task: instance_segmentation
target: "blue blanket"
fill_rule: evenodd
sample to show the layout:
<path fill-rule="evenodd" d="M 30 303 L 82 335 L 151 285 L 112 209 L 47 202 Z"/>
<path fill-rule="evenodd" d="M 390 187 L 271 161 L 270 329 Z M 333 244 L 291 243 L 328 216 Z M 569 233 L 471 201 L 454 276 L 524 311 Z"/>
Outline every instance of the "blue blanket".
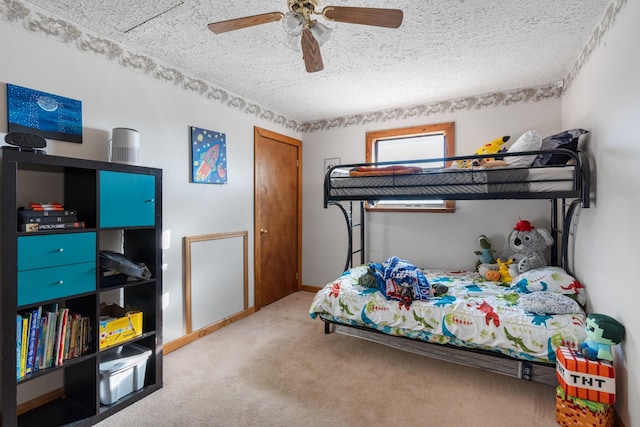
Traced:
<path fill-rule="evenodd" d="M 430 286 L 423 272 L 414 265 L 407 261 L 394 256 L 386 260 L 382 265 L 375 263 L 370 264 L 371 268 L 380 279 L 377 286 L 387 299 L 394 299 L 409 304 L 414 300 L 422 300 L 426 301 L 431 299 L 431 291 Z"/>

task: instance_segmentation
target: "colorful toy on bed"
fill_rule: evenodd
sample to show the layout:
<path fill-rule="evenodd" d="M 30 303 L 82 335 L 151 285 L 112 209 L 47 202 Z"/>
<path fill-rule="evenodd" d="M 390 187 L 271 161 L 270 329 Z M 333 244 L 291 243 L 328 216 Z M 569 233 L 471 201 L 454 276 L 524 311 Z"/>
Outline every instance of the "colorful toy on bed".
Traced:
<path fill-rule="evenodd" d="M 512 281 L 513 279 L 510 274 L 509 267 L 514 261 L 513 258 L 503 262 L 501 258 L 497 258 L 496 263 L 483 263 L 478 266 L 478 271 L 483 278 L 489 281 L 495 282 L 499 282 L 503 283 L 508 286 Z"/>
<path fill-rule="evenodd" d="M 528 220 L 520 220 L 508 236 L 508 243 L 511 253 L 505 258 L 515 260 L 509 267 L 509 273 L 514 280 L 518 275 L 530 270 L 546 266 L 547 263 L 544 257 L 544 250 L 549 246 L 553 245 L 554 241 L 548 230 L 534 227 Z"/>
<path fill-rule="evenodd" d="M 483 145 L 474 152 L 474 155 L 484 155 L 497 154 L 506 151 L 506 148 L 502 146 L 510 139 L 510 136 L 503 136 Z M 453 165 L 454 168 L 469 168 L 473 166 L 482 166 L 486 162 L 495 159 L 489 158 L 484 158 L 482 159 L 473 160 L 469 159 L 461 160 L 457 160 Z"/>
<path fill-rule="evenodd" d="M 580 346 L 583 356 L 591 360 L 603 359 L 604 360 L 613 361 L 613 356 L 611 350 L 612 345 L 618 344 L 623 340 L 625 333 L 625 327 L 612 317 L 606 315 L 593 313 L 587 316 L 585 326 L 587 338 Z"/>
<path fill-rule="evenodd" d="M 500 274 L 500 281 L 503 283 L 511 283 L 513 279 L 510 274 L 509 270 L 509 266 L 514 262 L 514 259 L 510 259 L 504 262 L 499 258 L 497 259 L 498 269 L 498 270 Z"/>
<path fill-rule="evenodd" d="M 510 136 L 503 136 L 492 141 L 484 145 L 477 150 L 474 154 L 479 155 L 486 155 L 497 154 L 508 151 L 503 146 L 510 138 Z M 483 166 L 486 162 L 496 160 L 495 158 L 483 158 L 473 161 L 473 166 Z"/>
<path fill-rule="evenodd" d="M 479 251 L 475 251 L 474 254 L 480 257 L 476 263 L 476 271 L 478 271 L 479 266 L 482 264 L 490 264 L 494 263 L 494 258 L 493 256 L 496 251 L 492 247 L 490 240 L 484 235 L 480 235 L 478 240 L 481 250 Z"/>
<path fill-rule="evenodd" d="M 359 277 L 358 282 L 361 286 L 380 290 L 387 299 L 394 299 L 399 301 L 404 305 L 408 307 L 413 300 L 420 300 L 427 301 L 434 297 L 440 296 L 446 293 L 448 289 L 445 285 L 437 283 L 431 285 L 427 280 L 423 271 L 408 261 L 399 258 L 395 256 L 386 260 L 383 264 L 375 263 L 370 263 L 367 271 L 364 275 Z"/>

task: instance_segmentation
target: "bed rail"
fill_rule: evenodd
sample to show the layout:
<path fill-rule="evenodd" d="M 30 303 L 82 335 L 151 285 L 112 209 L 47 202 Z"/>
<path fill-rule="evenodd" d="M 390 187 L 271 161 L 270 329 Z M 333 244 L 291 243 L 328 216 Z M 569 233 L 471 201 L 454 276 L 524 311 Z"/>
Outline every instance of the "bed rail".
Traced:
<path fill-rule="evenodd" d="M 470 161 L 497 157 L 494 155 L 457 156 L 451 157 L 393 162 L 359 163 L 336 165 L 327 171 L 324 181 L 324 205 L 326 209 L 331 201 L 361 201 L 374 202 L 380 200 L 435 200 L 526 199 L 579 199 L 583 208 L 589 208 L 590 186 L 590 172 L 589 161 L 585 153 L 564 149 L 554 149 L 512 153 L 500 153 L 500 159 L 514 157 L 543 154 L 562 154 L 570 157 L 569 166 L 574 165 L 572 178 L 528 179 L 508 179 L 490 183 L 499 185 L 493 187 L 506 188 L 499 191 L 493 190 L 483 191 L 488 182 L 484 179 L 485 174 L 498 175 L 506 175 L 505 171 L 540 171 L 546 168 L 562 168 L 567 166 L 546 166 L 523 168 L 500 167 L 491 169 L 479 168 L 461 169 L 469 178 L 469 182 L 459 183 L 407 184 L 407 173 L 387 175 L 381 187 L 368 183 L 350 185 L 348 194 L 342 194 L 337 187 L 351 176 L 339 176 L 338 172 L 364 167 L 379 168 L 391 166 L 406 165 L 422 167 L 425 171 L 409 175 L 434 177 L 450 175 L 454 171 L 449 167 L 457 161 Z M 536 191 L 517 189 L 532 184 L 545 182 L 564 182 L 570 184 L 563 190 Z M 396 194 L 387 190 L 407 190 Z M 376 192 L 376 188 L 384 188 L 384 192 Z M 420 192 L 411 192 L 419 188 Z M 428 193 L 429 189 L 433 189 L 433 193 Z"/>
<path fill-rule="evenodd" d="M 344 325 L 324 319 L 325 325 L 325 335 L 334 332 L 366 340 L 423 356 L 437 359 L 452 363 L 478 368 L 528 381 L 557 386 L 556 369 L 555 365 L 521 360 L 491 352 L 443 344 L 437 344 L 414 340 L 410 338 L 388 335 L 378 331 L 350 325 Z"/>

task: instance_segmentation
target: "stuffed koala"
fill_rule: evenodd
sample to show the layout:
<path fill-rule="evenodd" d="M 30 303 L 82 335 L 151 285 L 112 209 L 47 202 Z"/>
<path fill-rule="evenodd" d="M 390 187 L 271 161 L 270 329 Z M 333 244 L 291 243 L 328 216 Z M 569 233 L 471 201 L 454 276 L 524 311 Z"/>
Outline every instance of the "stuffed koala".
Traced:
<path fill-rule="evenodd" d="M 509 272 L 512 278 L 529 270 L 545 266 L 547 265 L 544 255 L 544 250 L 549 246 L 553 245 L 554 241 L 550 233 L 546 229 L 540 228 L 536 228 L 528 221 L 524 220 L 520 220 L 508 236 L 508 242 L 511 253 L 507 258 L 515 260 L 509 267 Z"/>

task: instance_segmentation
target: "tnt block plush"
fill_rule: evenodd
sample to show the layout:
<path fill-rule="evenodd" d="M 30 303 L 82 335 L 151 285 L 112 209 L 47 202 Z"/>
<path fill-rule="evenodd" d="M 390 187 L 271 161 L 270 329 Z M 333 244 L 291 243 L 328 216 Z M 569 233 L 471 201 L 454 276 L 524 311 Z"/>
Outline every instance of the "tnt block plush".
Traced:
<path fill-rule="evenodd" d="M 578 352 L 567 347 L 559 347 L 556 352 L 557 359 L 556 366 L 556 375 L 561 387 L 567 395 L 578 398 L 601 403 L 611 404 L 615 403 L 615 372 L 612 363 L 607 361 L 587 359 Z"/>
<path fill-rule="evenodd" d="M 569 396 L 564 391 L 559 385 L 556 390 L 556 419 L 559 424 L 566 427 L 613 427 L 613 406 L 608 404 L 594 402 Z"/>

